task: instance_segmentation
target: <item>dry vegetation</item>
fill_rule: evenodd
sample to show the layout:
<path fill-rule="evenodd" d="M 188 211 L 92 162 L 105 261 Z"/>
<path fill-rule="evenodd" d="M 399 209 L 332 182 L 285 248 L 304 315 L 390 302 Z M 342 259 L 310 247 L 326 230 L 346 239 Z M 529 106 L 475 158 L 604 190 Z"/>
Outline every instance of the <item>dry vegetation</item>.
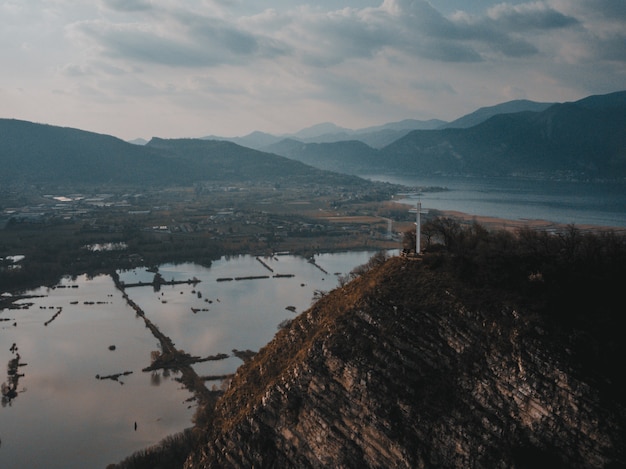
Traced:
<path fill-rule="evenodd" d="M 350 357 L 353 350 L 369 351 L 368 344 L 360 344 L 358 332 L 344 338 L 351 316 L 379 309 L 393 311 L 394 304 L 411 311 L 439 311 L 463 307 L 481 311 L 482 318 L 495 324 L 507 320 L 502 315 L 502 307 L 519 312 L 526 327 L 517 332 L 534 334 L 540 329 L 556 349 L 567 349 L 572 365 L 582 376 L 590 376 L 604 395 L 625 404 L 626 384 L 621 370 L 613 365 L 615 358 L 626 356 L 620 328 L 622 312 L 618 307 L 626 262 L 626 237 L 614 232 L 584 233 L 571 226 L 559 232 L 536 231 L 529 228 L 491 231 L 476 223 L 466 224 L 445 217 L 431 220 L 425 227 L 430 233 L 430 246 L 420 259 L 409 259 L 378 255 L 343 279 L 335 290 L 318 295 L 318 301 L 308 310 L 292 320 L 288 326 L 279 330 L 273 341 L 240 367 L 227 390 L 215 407 L 199 409 L 195 419 L 194 442 L 183 437 L 174 453 L 180 456 L 192 445 L 224 435 L 261 403 L 265 393 L 307 362 L 320 346 L 333 347 L 333 353 Z M 154 454 L 133 458 L 134 464 L 119 467 L 146 467 L 162 449 L 156 447 Z M 389 336 L 411 333 L 405 330 L 388 330 L 384 320 L 376 326 Z M 510 346 L 506 337 L 502 337 L 502 347 Z M 496 337 L 492 346 L 499 346 Z"/>
<path fill-rule="evenodd" d="M 392 259 L 386 262 L 380 257 L 357 269 L 337 290 L 325 295 L 308 311 L 295 318 L 288 328 L 280 330 L 273 341 L 260 351 L 253 361 L 243 365 L 233 380 L 232 385 L 218 406 L 219 419 L 212 423 L 221 431 L 227 431 L 259 403 L 266 390 L 308 356 L 316 341 L 326 339 L 341 327 L 343 315 L 351 314 L 360 309 L 375 308 L 378 303 L 391 301 L 417 309 L 442 308 L 446 302 L 459 302 L 494 314 L 494 320 L 499 320 L 500 311 L 493 305 L 507 303 L 523 308 L 528 320 L 550 332 L 556 342 L 566 343 L 583 373 L 601 373 L 612 384 L 605 390 L 613 394 L 626 391 L 621 371 L 613 368 L 611 359 L 625 352 L 621 334 L 615 326 L 620 323 L 621 313 L 615 302 L 619 296 L 626 259 L 626 238 L 612 233 L 583 233 L 572 227 L 556 234 L 526 229 L 516 231 L 489 231 L 477 223 L 465 227 L 452 219 L 435 219 L 429 229 L 439 229 L 436 236 L 445 242 L 426 252 L 421 260 Z M 447 291 L 455 291 L 457 296 L 452 300 Z"/>

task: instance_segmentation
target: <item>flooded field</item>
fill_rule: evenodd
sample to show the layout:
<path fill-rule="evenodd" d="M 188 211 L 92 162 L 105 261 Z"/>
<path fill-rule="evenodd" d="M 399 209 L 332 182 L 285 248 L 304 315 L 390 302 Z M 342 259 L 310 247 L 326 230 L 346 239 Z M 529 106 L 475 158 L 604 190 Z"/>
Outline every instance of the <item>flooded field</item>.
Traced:
<path fill-rule="evenodd" d="M 329 291 L 338 285 L 337 277 L 366 262 L 372 251 L 317 255 L 312 263 L 303 258 L 289 255 L 260 258 L 245 256 L 220 259 L 208 269 L 194 264 L 162 265 L 158 269 L 162 284 L 154 286 L 155 272 L 142 269 L 119 272 L 119 280 L 126 288 L 119 290 L 110 276 L 65 278 L 56 288 L 41 288 L 28 292 L 29 297 L 15 303 L 18 308 L 0 310 L 0 363 L 8 364 L 1 377 L 3 396 L 0 411 L 0 467 L 5 469 L 31 467 L 64 468 L 104 467 L 189 426 L 196 407 L 194 396 L 178 381 L 180 374 L 173 370 L 142 371 L 163 351 L 163 345 L 146 325 L 146 319 L 174 344 L 177 350 L 199 357 L 224 357 L 192 364 L 194 372 L 203 377 L 228 375 L 242 363 L 236 351 L 257 350 L 271 340 L 281 322 L 290 319 L 310 306 L 316 290 Z M 221 380 L 206 380 L 207 388 L 222 386 Z M 145 315 L 145 320 L 124 297 L 124 293 Z"/>

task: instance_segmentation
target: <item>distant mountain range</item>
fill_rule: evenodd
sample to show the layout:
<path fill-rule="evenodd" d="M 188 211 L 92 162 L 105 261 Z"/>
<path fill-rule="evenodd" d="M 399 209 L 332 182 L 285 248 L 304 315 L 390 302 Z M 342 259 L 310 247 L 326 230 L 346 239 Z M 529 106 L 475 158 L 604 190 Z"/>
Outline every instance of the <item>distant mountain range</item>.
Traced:
<path fill-rule="evenodd" d="M 442 127 L 447 122 L 434 119 L 425 121 L 412 119 L 407 119 L 402 121 L 354 130 L 340 127 L 332 123 L 321 123 L 301 130 L 293 134 L 278 136 L 258 131 L 253 132 L 243 137 L 223 137 L 212 135 L 201 138 L 209 140 L 225 140 L 255 149 L 271 151 L 272 146 L 284 140 L 293 140 L 305 143 L 330 143 L 351 140 L 358 140 L 374 148 L 381 148 L 414 130 L 430 130 Z"/>
<path fill-rule="evenodd" d="M 292 134 L 278 136 L 258 131 L 253 132 L 243 137 L 222 137 L 214 135 L 203 137 L 203 139 L 231 141 L 238 144 L 252 148 L 272 151 L 272 146 L 285 140 L 292 140 L 304 143 L 330 143 L 342 141 L 354 140 L 362 142 L 373 148 L 381 148 L 397 140 L 413 130 L 434 130 L 446 128 L 466 128 L 476 125 L 493 116 L 499 114 L 527 111 L 541 111 L 555 103 L 542 103 L 525 100 L 515 100 L 493 106 L 484 107 L 450 122 L 435 119 L 427 120 L 406 119 L 401 121 L 354 130 L 341 127 L 329 122 L 317 124 Z M 141 143 L 141 139 L 138 139 L 132 143 Z"/>
<path fill-rule="evenodd" d="M 404 130 L 404 135 L 379 148 L 369 144 L 360 136 L 372 137 L 366 132 L 354 132 L 348 139 L 341 142 L 310 143 L 290 138 L 262 147 L 266 151 L 278 154 L 321 168 L 353 174 L 382 173 L 387 174 L 501 176 L 517 176 L 551 178 L 581 178 L 626 179 L 626 90 L 604 95 L 591 96 L 571 103 L 540 103 L 523 100 L 513 101 L 481 109 L 435 129 Z"/>
<path fill-rule="evenodd" d="M 291 181 L 348 181 L 349 175 L 382 174 L 509 176 L 554 178 L 626 180 L 626 90 L 604 95 L 591 96 L 571 103 L 538 103 L 530 101 L 514 101 L 478 110 L 453 122 L 407 120 L 359 130 L 343 129 L 328 123 L 305 129 L 287 138 L 256 132 L 233 142 L 223 138 L 203 139 L 153 139 L 148 142 L 126 142 L 108 135 L 11 119 L 0 119 L 0 184 L 35 184 L 188 184 L 200 181 L 247 181 L 262 179 L 270 181 L 288 177 Z"/>
<path fill-rule="evenodd" d="M 154 138 L 144 145 L 132 144 L 114 137 L 75 129 L 52 126 L 11 119 L 0 119 L 0 184 L 55 186 L 64 185 L 107 185 L 152 186 L 193 183 L 207 181 L 230 183 L 258 180 L 278 182 L 286 178 L 293 182 L 309 183 L 317 181 L 341 184 L 360 180 L 353 176 L 327 172 L 275 154 L 266 153 L 224 141 L 210 141 L 198 139 L 179 139 L 169 140 Z"/>

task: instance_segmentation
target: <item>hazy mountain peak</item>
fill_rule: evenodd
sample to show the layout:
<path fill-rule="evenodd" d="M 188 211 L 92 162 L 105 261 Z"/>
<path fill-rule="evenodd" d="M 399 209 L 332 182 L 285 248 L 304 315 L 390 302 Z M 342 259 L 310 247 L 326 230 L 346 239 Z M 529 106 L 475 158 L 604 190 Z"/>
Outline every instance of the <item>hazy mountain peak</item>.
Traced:
<path fill-rule="evenodd" d="M 357 133 L 365 133 L 386 130 L 431 130 L 439 128 L 447 123 L 446 122 L 438 119 L 421 120 L 413 119 L 403 119 L 403 120 L 365 128 L 356 130 Z"/>
<path fill-rule="evenodd" d="M 537 112 L 543 111 L 555 103 L 537 102 L 523 99 L 506 102 L 492 106 L 482 107 L 471 113 L 463 116 L 441 127 L 442 128 L 468 128 L 478 124 L 495 115 L 528 111 Z"/>
<path fill-rule="evenodd" d="M 303 139 L 314 138 L 326 134 L 330 134 L 343 132 L 352 133 L 353 130 L 341 127 L 333 123 L 329 122 L 324 122 L 303 129 L 291 135 L 294 137 Z"/>
<path fill-rule="evenodd" d="M 282 138 L 260 131 L 254 131 L 242 137 L 232 137 L 230 138 L 211 135 L 200 138 L 203 140 L 210 140 L 229 141 L 239 145 L 258 150 L 264 147 L 278 142 Z"/>

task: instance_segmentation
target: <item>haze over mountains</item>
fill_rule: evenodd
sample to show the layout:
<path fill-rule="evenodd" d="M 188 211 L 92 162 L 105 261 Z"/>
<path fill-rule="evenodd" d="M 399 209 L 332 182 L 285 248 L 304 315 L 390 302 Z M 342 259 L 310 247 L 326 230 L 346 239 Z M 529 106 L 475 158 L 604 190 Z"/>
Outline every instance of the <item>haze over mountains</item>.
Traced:
<path fill-rule="evenodd" d="M 443 175 L 553 177 L 564 178 L 622 178 L 626 176 L 626 91 L 604 95 L 593 96 L 571 103 L 537 103 L 530 101 L 514 101 L 487 108 L 482 108 L 453 122 L 440 125 L 437 129 L 417 129 L 404 131 L 404 135 L 381 148 L 375 148 L 357 134 L 342 142 L 309 143 L 289 138 L 262 149 L 292 158 L 317 167 L 355 174 L 381 173 L 387 174 Z"/>
<path fill-rule="evenodd" d="M 540 112 L 556 103 L 542 103 L 526 100 L 515 100 L 492 106 L 484 107 L 450 122 L 435 119 L 427 120 L 406 119 L 401 121 L 354 130 L 341 127 L 329 122 L 315 125 L 301 130 L 293 134 L 278 136 L 257 131 L 251 133 L 245 136 L 228 138 L 213 135 L 202 138 L 209 139 L 226 140 L 256 149 L 264 149 L 271 150 L 271 146 L 285 140 L 293 140 L 305 143 L 329 143 L 350 140 L 360 141 L 374 148 L 381 148 L 402 137 L 413 130 L 434 130 L 448 128 L 466 128 L 474 126 L 495 115 L 526 111 Z"/>
<path fill-rule="evenodd" d="M 314 125 L 299 131 L 293 134 L 278 136 L 258 131 L 253 132 L 243 137 L 233 137 L 229 138 L 211 135 L 202 138 L 209 139 L 226 140 L 255 149 L 271 149 L 271 146 L 285 140 L 294 140 L 306 143 L 329 143 L 350 140 L 359 140 L 375 148 L 381 148 L 403 136 L 412 130 L 433 130 L 448 124 L 444 121 L 434 119 L 425 121 L 412 119 L 407 119 L 400 121 L 354 130 L 338 126 L 329 122 Z"/>
<path fill-rule="evenodd" d="M 319 170 L 329 170 L 353 175 L 382 174 L 501 176 L 586 179 L 626 179 L 626 90 L 604 95 L 593 96 L 571 103 L 542 103 L 520 100 L 480 109 L 453 122 L 407 120 L 359 130 L 344 129 L 328 123 L 308 128 L 286 138 L 256 132 L 247 136 L 230 139 L 216 137 L 197 139 L 153 139 L 145 145 L 135 145 L 110 136 L 77 130 L 8 119 L 0 119 L 0 183 L 44 183 L 51 182 L 177 184 L 208 180 L 243 180 L 260 177 L 331 177 Z"/>

